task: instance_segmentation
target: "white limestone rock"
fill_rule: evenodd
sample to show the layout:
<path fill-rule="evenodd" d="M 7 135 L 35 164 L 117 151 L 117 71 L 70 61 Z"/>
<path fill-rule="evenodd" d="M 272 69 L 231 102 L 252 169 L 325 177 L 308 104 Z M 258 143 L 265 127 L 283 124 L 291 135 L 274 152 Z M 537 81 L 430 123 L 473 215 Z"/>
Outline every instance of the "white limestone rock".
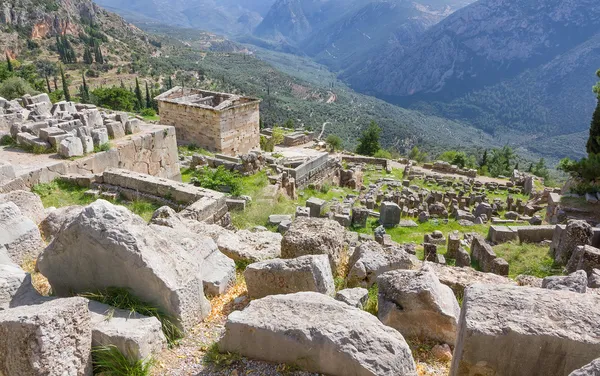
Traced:
<path fill-rule="evenodd" d="M 433 271 L 429 267 L 425 267 L 420 270 L 396 270 L 383 274 L 377 279 L 378 285 L 378 317 L 383 323 L 396 329 L 405 337 L 423 338 L 444 343 L 454 344 L 456 338 L 458 321 L 460 310 L 458 303 L 451 289 L 440 282 Z"/>
<path fill-rule="evenodd" d="M 117 206 L 103 200 L 98 200 L 85 208 L 68 223 L 64 224 L 62 229 L 38 259 L 38 268 L 49 281 L 55 294 L 59 296 L 69 295 L 73 293 L 90 292 L 111 287 L 129 288 L 133 294 L 144 301 L 151 303 L 176 319 L 179 326 L 186 330 L 198 323 L 210 313 L 210 304 L 204 295 L 200 261 L 174 241 L 161 235 L 147 225 L 143 219 L 121 206 Z"/>
<path fill-rule="evenodd" d="M 409 347 L 400 333 L 393 329 L 385 326 L 372 315 L 322 294 L 311 292 L 301 292 L 296 294 L 268 296 L 262 299 L 252 301 L 248 307 L 242 311 L 236 311 L 229 315 L 226 325 L 226 333 L 219 343 L 220 351 L 235 352 L 247 357 L 277 363 L 294 364 L 310 372 L 315 372 L 335 376 L 361 376 L 392 375 L 417 376 L 415 364 Z"/>
<path fill-rule="evenodd" d="M 332 272 L 329 264 L 327 255 L 309 255 L 291 259 L 276 259 L 254 263 L 249 265 L 245 270 L 244 275 L 248 291 L 248 295 L 252 298 L 261 298 L 270 295 L 294 293 L 304 291 L 313 291 L 332 296 L 335 292 L 335 287 Z"/>
<path fill-rule="evenodd" d="M 42 239 L 38 228 L 35 222 L 23 215 L 17 205 L 11 202 L 0 204 L 0 245 L 6 249 L 6 253 L 15 264 L 20 265 L 29 258 L 35 258 L 40 252 L 45 245 Z"/>
<path fill-rule="evenodd" d="M 22 214 L 38 224 L 45 218 L 45 210 L 42 202 L 39 196 L 31 192 L 20 190 L 16 190 L 4 194 L 0 194 L 0 203 L 13 202 L 20 210 Z"/>
<path fill-rule="evenodd" d="M 600 312 L 597 308 L 600 304 L 600 296 L 536 288 L 501 285 L 491 285 L 475 284 L 466 289 L 461 310 L 458 335 L 451 368 L 451 376 L 480 374 L 485 375 L 509 375 L 513 376 L 554 375 L 565 376 L 597 358 L 600 353 Z"/>
<path fill-rule="evenodd" d="M 92 340 L 91 322 L 86 299 L 78 298 L 57 299 L 38 305 L 24 306 L 0 311 L 0 375 L 21 375 L 36 376 L 59 375 L 92 376 L 91 354 Z"/>

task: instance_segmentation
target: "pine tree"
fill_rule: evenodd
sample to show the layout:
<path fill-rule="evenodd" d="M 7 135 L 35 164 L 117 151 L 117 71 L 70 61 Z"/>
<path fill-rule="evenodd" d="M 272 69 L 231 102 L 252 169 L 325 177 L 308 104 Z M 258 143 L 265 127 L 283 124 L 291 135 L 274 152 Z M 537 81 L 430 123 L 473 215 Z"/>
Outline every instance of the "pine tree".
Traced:
<path fill-rule="evenodd" d="M 14 70 L 14 68 L 11 60 L 8 54 L 8 53 L 6 54 L 7 68 L 9 72 L 13 72 Z"/>
<path fill-rule="evenodd" d="M 137 105 L 136 110 L 138 110 L 138 111 L 142 109 L 144 105 L 142 94 L 139 84 L 139 81 L 137 77 L 136 78 L 136 84 L 135 88 L 136 104 Z"/>
<path fill-rule="evenodd" d="M 63 90 L 63 94 L 66 101 L 71 101 L 71 98 L 67 81 L 65 77 L 64 71 L 62 66 L 61 64 L 60 69 L 61 77 Z"/>
<path fill-rule="evenodd" d="M 369 126 L 363 133 L 359 139 L 359 144 L 356 150 L 357 153 L 363 155 L 372 156 L 380 150 L 379 137 L 380 139 L 381 129 L 375 122 L 376 121 L 371 121 Z"/>
<path fill-rule="evenodd" d="M 148 85 L 147 81 L 145 82 L 146 100 L 146 108 L 152 108 L 152 100 Z"/>

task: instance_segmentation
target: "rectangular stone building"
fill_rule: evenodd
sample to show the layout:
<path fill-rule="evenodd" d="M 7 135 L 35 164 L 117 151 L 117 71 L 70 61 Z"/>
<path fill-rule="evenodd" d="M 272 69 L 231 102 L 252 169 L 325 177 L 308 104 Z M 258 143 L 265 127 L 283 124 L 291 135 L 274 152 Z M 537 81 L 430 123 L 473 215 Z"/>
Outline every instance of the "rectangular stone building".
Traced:
<path fill-rule="evenodd" d="M 260 105 L 260 99 L 190 88 L 176 87 L 156 97 L 162 124 L 176 127 L 177 141 L 182 144 L 194 144 L 207 150 L 233 156 L 247 153 L 253 149 L 259 149 L 260 145 L 259 123 L 260 119 L 259 109 Z"/>

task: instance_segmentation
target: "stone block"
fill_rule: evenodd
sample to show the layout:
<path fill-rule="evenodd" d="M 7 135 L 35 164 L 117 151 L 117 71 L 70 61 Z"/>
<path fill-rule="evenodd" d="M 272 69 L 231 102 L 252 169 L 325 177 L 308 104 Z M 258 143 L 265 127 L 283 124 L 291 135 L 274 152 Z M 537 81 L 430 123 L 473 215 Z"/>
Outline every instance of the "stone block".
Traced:
<path fill-rule="evenodd" d="M 499 244 L 512 241 L 516 241 L 518 238 L 518 233 L 512 228 L 505 226 L 495 225 L 491 225 L 488 231 L 488 239 L 495 244 Z"/>
<path fill-rule="evenodd" d="M 304 291 L 313 291 L 332 296 L 335 292 L 333 276 L 327 255 L 308 255 L 289 260 L 279 259 L 269 260 L 251 264 L 247 267 L 244 273 L 246 284 L 248 288 L 248 293 L 251 298 L 261 298 L 269 295 L 286 294 Z"/>
<path fill-rule="evenodd" d="M 600 313 L 596 308 L 600 303 L 600 296 L 519 286 L 475 284 L 466 289 L 462 306 L 457 339 L 450 372 L 450 376 L 469 375 L 503 375 L 520 376 L 543 375 L 558 375 L 565 376 L 597 358 L 600 353 L 600 333 L 597 326 L 600 321 Z M 549 349 L 551 356 L 544 356 L 542 362 L 539 354 L 544 354 L 543 349 Z"/>
<path fill-rule="evenodd" d="M 109 142 L 109 136 L 106 128 L 98 128 L 91 131 L 91 134 L 93 141 L 95 147 L 98 147 Z"/>
<path fill-rule="evenodd" d="M 365 208 L 357 207 L 356 207 L 352 209 L 352 226 L 358 228 L 363 228 L 367 226 L 367 221 L 369 214 L 369 210 Z"/>
<path fill-rule="evenodd" d="M 89 301 L 88 306 L 90 314 L 92 329 L 92 347 L 112 345 L 117 347 L 117 349 L 131 361 L 145 360 L 158 353 L 167 344 L 160 321 L 155 317 L 149 317 L 141 315 L 137 313 L 115 308 L 95 301 Z"/>
<path fill-rule="evenodd" d="M 117 139 L 122 138 L 125 136 L 125 132 L 124 125 L 120 122 L 108 122 L 106 125 L 107 132 L 109 136 L 110 139 Z"/>
<path fill-rule="evenodd" d="M 0 312 L 0 374 L 7 375 L 29 375 L 33 376 L 54 375 L 73 375 L 92 376 L 91 352 L 92 344 L 92 334 L 90 318 L 86 300 L 82 298 L 69 298 L 67 299 L 56 299 L 39 305 L 23 306 Z"/>
<path fill-rule="evenodd" d="M 398 225 L 400 221 L 401 214 L 401 210 L 399 206 L 392 202 L 382 202 L 380 208 L 380 214 L 379 223 L 385 227 L 394 227 Z"/>
<path fill-rule="evenodd" d="M 547 240 L 552 240 L 555 228 L 555 225 L 549 225 L 547 226 L 518 226 L 510 228 L 516 230 L 518 234 L 519 239 L 521 243 L 540 243 Z"/>
<path fill-rule="evenodd" d="M 420 338 L 445 343 L 454 343 L 457 335 L 457 326 L 460 313 L 460 307 L 451 289 L 447 286 L 441 284 L 433 270 L 428 267 L 418 270 L 399 270 L 388 272 L 378 277 L 377 281 L 379 289 L 378 302 L 378 317 L 384 324 L 392 327 L 400 332 L 405 337 Z"/>
<path fill-rule="evenodd" d="M 356 288 L 348 288 L 338 291 L 335 296 L 336 300 L 343 302 L 353 307 L 363 309 L 363 308 L 367 301 L 369 296 L 369 291 L 364 288 L 358 287 Z"/>
<path fill-rule="evenodd" d="M 310 217 L 313 217 L 317 218 L 321 216 L 322 211 L 324 210 L 326 203 L 326 201 L 318 198 L 312 197 L 306 201 L 306 205 L 310 210 Z"/>
<path fill-rule="evenodd" d="M 73 136 L 65 139 L 61 141 L 58 150 L 58 154 L 64 158 L 79 157 L 84 155 L 84 149 L 82 141 L 78 138 Z"/>
<path fill-rule="evenodd" d="M 0 247 L 4 247 L 7 254 L 13 262 L 18 265 L 22 265 L 27 259 L 32 259 L 36 257 L 45 245 L 42 239 L 36 223 L 31 219 L 24 216 L 18 206 L 12 202 L 0 203 Z"/>
<path fill-rule="evenodd" d="M 302 217 L 310 217 L 310 208 L 308 207 L 296 206 L 295 218 Z"/>
<path fill-rule="evenodd" d="M 416 376 L 417 372 L 411 352 L 403 337 L 396 331 L 384 325 L 372 315 L 322 294 L 311 292 L 303 292 L 289 295 L 276 295 L 253 301 L 242 311 L 234 311 L 227 319 L 225 335 L 219 342 L 220 351 L 237 353 L 245 357 L 276 363 L 294 364 L 307 371 L 336 376 L 357 375 L 393 375 Z"/>

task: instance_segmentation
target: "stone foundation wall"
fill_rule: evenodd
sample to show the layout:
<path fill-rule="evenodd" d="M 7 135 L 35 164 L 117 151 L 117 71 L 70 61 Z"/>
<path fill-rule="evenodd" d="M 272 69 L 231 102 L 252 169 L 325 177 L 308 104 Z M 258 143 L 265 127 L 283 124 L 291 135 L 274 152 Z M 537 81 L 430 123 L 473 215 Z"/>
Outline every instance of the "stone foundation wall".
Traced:
<path fill-rule="evenodd" d="M 361 156 L 349 156 L 345 155 L 341 157 L 343 162 L 352 163 L 359 163 L 380 166 L 387 170 L 389 167 L 390 160 L 382 158 L 377 158 Z"/>
<path fill-rule="evenodd" d="M 181 181 L 181 177 L 179 168 L 176 136 L 174 127 L 156 126 L 152 127 L 134 135 L 122 139 L 116 140 L 111 150 L 92 154 L 75 160 L 65 160 L 49 161 L 46 156 L 38 156 L 46 159 L 40 160 L 40 167 L 32 170 L 21 171 L 15 166 L 16 178 L 0 182 L 0 193 L 18 189 L 26 189 L 40 183 L 47 183 L 63 175 L 74 174 L 84 175 L 101 173 L 110 168 L 120 168 L 168 179 Z"/>

